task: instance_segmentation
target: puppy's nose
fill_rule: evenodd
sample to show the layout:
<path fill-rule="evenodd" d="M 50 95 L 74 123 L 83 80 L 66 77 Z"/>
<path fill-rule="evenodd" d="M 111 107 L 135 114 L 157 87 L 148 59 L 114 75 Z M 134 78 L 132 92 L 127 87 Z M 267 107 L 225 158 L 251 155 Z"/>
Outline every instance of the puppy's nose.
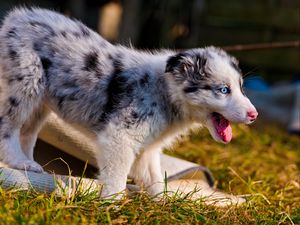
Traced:
<path fill-rule="evenodd" d="M 254 111 L 248 111 L 247 114 L 248 119 L 252 122 L 254 122 L 256 119 L 258 115 L 258 113 L 255 109 Z"/>

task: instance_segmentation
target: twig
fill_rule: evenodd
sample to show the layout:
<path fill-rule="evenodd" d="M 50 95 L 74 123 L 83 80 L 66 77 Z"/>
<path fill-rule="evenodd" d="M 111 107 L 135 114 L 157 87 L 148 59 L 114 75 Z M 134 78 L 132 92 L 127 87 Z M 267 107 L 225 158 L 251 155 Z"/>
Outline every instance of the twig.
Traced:
<path fill-rule="evenodd" d="M 280 42 L 262 43 L 248 44 L 242 45 L 238 45 L 226 46 L 222 47 L 224 50 L 229 51 L 247 51 L 264 49 L 268 49 L 283 48 L 299 48 L 300 46 L 300 40 L 296 40 L 294 41 Z"/>

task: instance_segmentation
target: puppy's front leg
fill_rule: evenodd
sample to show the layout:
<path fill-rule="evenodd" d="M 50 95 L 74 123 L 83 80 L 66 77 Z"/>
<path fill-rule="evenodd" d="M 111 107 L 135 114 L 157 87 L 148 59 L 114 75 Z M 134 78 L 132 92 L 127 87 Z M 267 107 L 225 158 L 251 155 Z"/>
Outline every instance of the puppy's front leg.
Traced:
<path fill-rule="evenodd" d="M 99 175 L 99 180 L 103 187 L 101 195 L 104 198 L 109 198 L 113 195 L 118 193 L 120 194 L 114 197 L 121 198 L 122 196 L 121 192 L 126 189 L 126 185 L 127 177 L 131 167 L 134 160 L 134 155 L 130 144 L 124 140 L 124 136 L 115 132 L 114 131 L 115 135 L 110 136 L 106 135 L 98 135 L 99 152 L 96 153 L 96 156 L 100 174 Z"/>

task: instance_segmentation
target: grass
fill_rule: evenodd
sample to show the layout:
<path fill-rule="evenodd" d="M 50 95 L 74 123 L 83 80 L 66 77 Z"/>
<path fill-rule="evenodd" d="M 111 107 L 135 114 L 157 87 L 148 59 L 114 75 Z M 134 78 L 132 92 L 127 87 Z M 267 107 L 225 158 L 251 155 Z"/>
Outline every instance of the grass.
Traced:
<path fill-rule="evenodd" d="M 234 126 L 234 140 L 228 145 L 219 144 L 214 142 L 206 131 L 191 134 L 189 138 L 179 143 L 171 150 L 166 150 L 169 154 L 208 166 L 212 171 L 216 179 L 218 188 L 224 191 L 247 196 L 247 203 L 239 207 L 233 206 L 225 208 L 218 208 L 206 205 L 200 201 L 192 201 L 182 198 L 168 198 L 160 202 L 155 202 L 145 194 L 138 195 L 131 198 L 127 198 L 116 202 L 102 201 L 94 194 L 78 194 L 73 198 L 51 196 L 30 192 L 11 190 L 0 190 L 0 224 L 116 224 L 300 224 L 300 141 L 299 136 L 293 136 L 288 134 L 278 126 L 261 124 L 254 127 L 241 126 Z"/>

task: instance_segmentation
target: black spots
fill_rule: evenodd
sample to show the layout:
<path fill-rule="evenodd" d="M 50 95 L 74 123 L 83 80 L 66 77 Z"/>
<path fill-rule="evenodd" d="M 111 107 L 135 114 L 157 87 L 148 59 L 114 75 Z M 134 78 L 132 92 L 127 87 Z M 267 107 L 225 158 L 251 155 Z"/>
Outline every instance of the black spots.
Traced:
<path fill-rule="evenodd" d="M 149 110 L 145 109 L 147 110 L 136 112 L 138 111 L 133 110 L 130 115 L 124 118 L 124 127 L 127 129 L 129 129 L 134 126 L 137 127 L 144 122 L 150 117 L 154 116 L 154 111 L 147 109 Z"/>
<path fill-rule="evenodd" d="M 33 49 L 38 52 L 42 51 L 41 50 L 41 47 L 39 43 L 38 42 L 34 42 L 33 45 Z"/>
<path fill-rule="evenodd" d="M 81 33 L 76 31 L 72 32 L 72 35 L 76 38 L 78 39 L 81 38 Z"/>
<path fill-rule="evenodd" d="M 11 60 L 14 61 L 18 58 L 18 54 L 15 48 L 17 48 L 11 45 L 7 45 L 8 51 L 8 55 Z"/>
<path fill-rule="evenodd" d="M 110 117 L 110 115 L 117 111 L 117 110 L 125 107 L 129 105 L 132 100 L 131 95 L 133 88 L 131 84 L 129 83 L 127 78 L 123 75 L 118 73 L 114 73 L 110 78 L 106 91 L 106 93 L 107 97 L 105 105 L 103 107 L 103 111 L 100 117 L 98 122 L 103 122 L 107 121 Z"/>
<path fill-rule="evenodd" d="M 10 29 L 7 33 L 6 37 L 8 38 L 12 38 L 17 39 L 18 38 L 17 29 L 13 27 L 13 28 Z"/>
<path fill-rule="evenodd" d="M 17 76 L 16 79 L 17 81 L 21 81 L 25 78 L 24 77 L 20 75 L 21 76 Z"/>
<path fill-rule="evenodd" d="M 126 92 L 126 86 L 127 78 L 119 74 L 114 74 L 116 75 L 113 75 L 109 83 L 106 92 L 107 90 L 108 100 L 112 103 L 118 103 L 120 100 L 121 95 L 125 93 L 123 92 Z"/>
<path fill-rule="evenodd" d="M 156 102 L 152 102 L 151 105 L 151 107 L 156 107 L 157 105 L 157 103 Z"/>
<path fill-rule="evenodd" d="M 9 97 L 9 102 L 12 107 L 17 107 L 19 104 L 18 100 L 16 99 L 18 98 L 13 97 Z"/>
<path fill-rule="evenodd" d="M 135 125 L 136 125 L 135 120 L 134 120 L 130 118 L 124 118 L 124 122 L 123 123 L 125 128 L 128 129 L 129 129 Z"/>
<path fill-rule="evenodd" d="M 56 96 L 57 100 L 57 105 L 59 109 L 62 109 L 63 105 L 63 104 L 65 101 L 66 96 L 64 95 L 60 96 Z"/>
<path fill-rule="evenodd" d="M 152 117 L 154 115 L 154 111 L 150 110 L 152 109 L 148 109 L 144 111 L 139 113 L 139 117 L 137 119 L 136 123 L 139 124 L 145 121 L 150 117 Z"/>
<path fill-rule="evenodd" d="M 133 111 L 132 110 L 131 115 L 133 119 L 138 119 L 139 118 L 139 114 L 137 112 Z"/>
<path fill-rule="evenodd" d="M 46 70 L 48 70 L 52 64 L 51 60 L 47 58 L 43 57 L 41 59 L 43 69 Z"/>
<path fill-rule="evenodd" d="M 9 53 L 8 51 L 9 56 L 12 60 L 16 59 L 18 56 L 17 52 L 11 48 L 9 48 Z"/>
<path fill-rule="evenodd" d="M 108 54 L 107 56 L 109 60 L 112 60 L 113 58 L 111 54 Z"/>
<path fill-rule="evenodd" d="M 200 87 L 200 88 L 204 90 L 213 90 L 213 87 L 211 85 L 205 84 Z"/>
<path fill-rule="evenodd" d="M 4 125 L 3 117 L 1 115 L 0 120 L 0 126 L 1 128 L 3 124 Z"/>
<path fill-rule="evenodd" d="M 103 74 L 103 73 L 100 68 L 99 63 L 99 59 L 98 52 L 95 50 L 92 51 L 85 55 L 84 60 L 84 67 L 82 68 L 84 71 L 93 72 L 96 78 L 101 78 Z"/>
<path fill-rule="evenodd" d="M 60 32 L 60 33 L 65 39 L 67 36 L 67 32 L 65 31 Z"/>
<path fill-rule="evenodd" d="M 69 68 L 63 68 L 63 72 L 66 74 L 70 74 L 72 70 Z"/>
<path fill-rule="evenodd" d="M 199 90 L 199 87 L 195 86 L 187 86 L 189 87 L 185 87 L 183 91 L 186 93 L 191 93 L 195 92 Z"/>
<path fill-rule="evenodd" d="M 130 115 L 125 117 L 124 118 L 124 127 L 127 129 L 129 129 L 135 125 L 137 125 L 137 120 L 139 119 L 139 115 L 136 111 L 132 111 Z"/>
<path fill-rule="evenodd" d="M 121 55 L 117 55 L 115 59 L 114 57 L 112 64 L 113 64 L 113 68 L 114 72 L 112 73 L 116 74 L 119 74 L 123 72 L 123 65 L 121 59 Z"/>
<path fill-rule="evenodd" d="M 196 82 L 198 83 L 194 82 L 189 82 L 188 86 L 183 89 L 184 93 L 192 93 L 196 92 L 200 90 L 212 90 L 213 88 L 208 84 L 207 84 L 205 80 L 200 81 Z"/>
<path fill-rule="evenodd" d="M 149 77 L 150 77 L 148 73 L 145 73 L 143 77 L 139 80 L 139 84 L 141 87 L 145 87 L 145 84 L 146 86 L 149 82 Z"/>
<path fill-rule="evenodd" d="M 40 29 L 45 31 L 51 36 L 56 36 L 56 34 L 53 28 L 47 24 L 46 23 L 42 23 L 37 21 L 32 21 L 28 23 L 33 27 L 37 29 Z M 37 31 L 38 33 L 38 30 Z"/>
<path fill-rule="evenodd" d="M 84 65 L 83 70 L 91 72 L 93 71 L 97 71 L 98 70 L 97 66 L 98 68 L 98 53 L 94 51 L 91 52 L 85 55 L 84 60 Z"/>
<path fill-rule="evenodd" d="M 135 109 L 131 111 L 130 115 L 124 117 L 124 126 L 127 130 L 128 129 L 132 127 L 137 127 L 154 116 L 155 112 L 158 112 L 158 110 L 154 109 L 158 106 L 157 102 L 153 101 L 154 102 L 148 102 L 148 104 L 147 105 L 145 100 L 145 103 L 144 103 L 139 104 L 138 102 Z M 137 100 L 140 101 L 144 101 L 144 98 L 141 98 Z"/>
<path fill-rule="evenodd" d="M 114 73 L 118 73 L 116 74 L 122 73 L 123 69 L 122 64 L 120 60 L 115 59 L 114 61 L 113 59 L 113 63 Z"/>
<path fill-rule="evenodd" d="M 37 52 L 41 52 L 43 47 L 42 43 L 40 42 L 34 42 L 33 45 L 33 49 Z"/>
<path fill-rule="evenodd" d="M 3 138 L 4 139 L 8 139 L 12 136 L 8 133 L 4 133 Z"/>
<path fill-rule="evenodd" d="M 14 108 L 16 108 L 19 104 L 19 102 L 16 97 L 11 96 L 10 98 L 9 96 L 8 103 L 9 103 L 8 112 L 7 114 L 10 116 L 13 114 Z"/>
<path fill-rule="evenodd" d="M 19 75 L 11 77 L 7 80 L 8 84 L 10 84 L 14 82 L 20 82 L 24 80 L 24 77 L 22 75 Z"/>
<path fill-rule="evenodd" d="M 46 76 L 48 76 L 48 72 L 49 68 L 53 65 L 52 64 L 51 60 L 45 57 L 42 57 L 41 60 L 42 66 L 44 70 Z"/>
<path fill-rule="evenodd" d="M 172 123 L 173 121 L 177 121 L 181 119 L 182 119 L 182 112 L 179 106 L 178 105 L 173 103 L 169 94 L 164 94 L 164 93 L 168 93 L 168 90 L 165 89 L 169 87 L 167 87 L 165 78 L 164 77 L 160 77 L 157 82 L 157 89 L 159 93 L 163 93 L 159 96 L 160 97 L 159 102 L 160 112 L 161 112 L 163 117 L 169 122 L 167 123 Z M 163 91 L 160 90 L 165 90 Z"/>
<path fill-rule="evenodd" d="M 8 56 L 12 64 L 16 66 L 19 65 L 19 55 L 17 51 L 11 46 L 8 46 Z"/>
<path fill-rule="evenodd" d="M 137 86 L 137 82 L 135 81 L 132 82 L 127 84 L 126 88 L 126 92 L 129 96 L 133 91 L 135 86 L 136 87 Z"/>
<path fill-rule="evenodd" d="M 154 113 L 155 112 L 152 111 L 148 112 L 148 116 L 150 116 L 150 117 L 154 115 Z"/>
<path fill-rule="evenodd" d="M 28 23 L 33 27 L 43 27 L 47 25 L 40 22 L 36 21 L 32 21 Z"/>

